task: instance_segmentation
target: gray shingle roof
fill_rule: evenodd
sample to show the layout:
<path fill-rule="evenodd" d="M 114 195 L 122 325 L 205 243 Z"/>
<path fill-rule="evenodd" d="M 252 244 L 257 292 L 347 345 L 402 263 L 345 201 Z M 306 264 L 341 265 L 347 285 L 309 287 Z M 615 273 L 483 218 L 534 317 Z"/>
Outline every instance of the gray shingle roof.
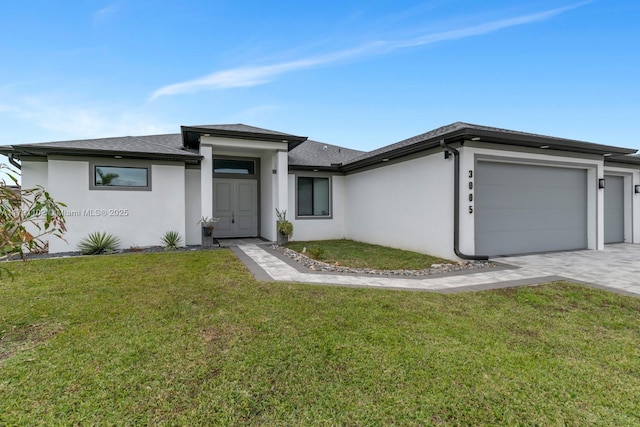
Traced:
<path fill-rule="evenodd" d="M 551 149 L 600 154 L 605 153 L 623 155 L 632 153 L 637 150 L 623 148 L 549 136 L 460 122 L 456 122 L 430 131 L 363 154 L 348 161 L 346 165 L 358 168 L 358 163 L 365 165 L 367 161 L 393 155 L 403 154 L 411 151 L 412 148 L 428 149 L 438 147 L 438 140 L 456 137 L 470 139 L 475 136 L 486 142 L 534 147 L 540 148 L 544 145 Z"/>
<path fill-rule="evenodd" d="M 220 125 L 181 126 L 181 131 L 184 145 L 189 148 L 195 150 L 199 149 L 200 139 L 201 136 L 212 136 L 247 139 L 261 141 L 268 141 L 287 142 L 290 151 L 308 138 L 242 124 L 222 124 Z"/>
<path fill-rule="evenodd" d="M 463 123 L 457 122 L 452 124 L 435 129 L 430 131 L 380 148 L 367 152 L 365 152 L 361 155 L 350 160 L 347 164 L 355 163 L 359 161 L 397 150 L 426 140 L 433 139 L 438 137 L 460 129 L 462 128 Z"/>
<path fill-rule="evenodd" d="M 288 153 L 289 166 L 326 167 L 332 167 L 332 165 L 341 164 L 345 163 L 356 157 L 361 156 L 364 152 L 350 149 L 320 142 L 311 140 L 307 140 L 299 145 Z"/>
<path fill-rule="evenodd" d="M 149 157 L 175 159 L 199 159 L 201 155 L 183 149 L 180 134 L 165 134 L 161 135 L 131 136 L 107 138 L 76 140 L 14 145 L 11 151 L 18 153 L 31 153 L 36 154 L 40 153 L 59 154 L 69 153 L 78 154 L 109 154 L 118 153 L 140 157 Z"/>
<path fill-rule="evenodd" d="M 340 163 L 342 171 L 354 170 L 380 161 L 385 158 L 393 158 L 403 156 L 411 153 L 438 147 L 440 138 L 449 141 L 468 140 L 477 137 L 483 142 L 540 148 L 545 145 L 550 149 L 605 155 L 611 155 L 606 161 L 638 164 L 638 158 L 628 158 L 628 154 L 636 152 L 636 150 L 535 134 L 460 122 L 456 122 L 369 152 L 365 152 L 309 140 L 303 137 L 241 124 L 208 125 L 189 127 L 182 126 L 182 134 L 172 134 L 137 136 L 64 141 L 8 146 L 0 146 L 0 154 L 13 153 L 27 155 L 63 154 L 86 155 L 110 155 L 119 154 L 132 157 L 181 160 L 197 160 L 202 157 L 194 151 L 183 148 L 183 138 L 193 133 L 196 137 L 199 132 L 210 130 L 214 134 L 253 138 L 261 140 L 288 140 L 290 149 L 289 154 L 289 164 L 294 167 L 309 168 L 315 167 L 335 169 Z"/>
<path fill-rule="evenodd" d="M 186 127 L 191 128 L 206 129 L 214 131 L 224 131 L 245 133 L 249 133 L 269 135 L 279 136 L 286 137 L 295 137 L 295 135 L 285 133 L 262 128 L 247 125 L 243 124 L 220 124 L 218 125 L 211 125 L 189 126 Z"/>

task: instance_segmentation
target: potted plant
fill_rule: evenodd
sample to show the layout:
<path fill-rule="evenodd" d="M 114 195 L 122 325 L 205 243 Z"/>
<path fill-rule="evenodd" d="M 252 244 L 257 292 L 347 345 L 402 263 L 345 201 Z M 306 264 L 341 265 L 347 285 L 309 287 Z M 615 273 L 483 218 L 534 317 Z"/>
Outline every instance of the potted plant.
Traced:
<path fill-rule="evenodd" d="M 293 233 L 293 224 L 286 219 L 286 210 L 279 211 L 276 207 L 277 225 L 277 243 L 282 244 L 287 243 L 289 239 Z"/>
<path fill-rule="evenodd" d="M 201 224 L 202 230 L 202 247 L 212 247 L 214 238 L 213 237 L 213 232 L 215 225 L 220 219 L 212 217 L 211 218 L 203 216 L 198 222 L 198 224 Z"/>

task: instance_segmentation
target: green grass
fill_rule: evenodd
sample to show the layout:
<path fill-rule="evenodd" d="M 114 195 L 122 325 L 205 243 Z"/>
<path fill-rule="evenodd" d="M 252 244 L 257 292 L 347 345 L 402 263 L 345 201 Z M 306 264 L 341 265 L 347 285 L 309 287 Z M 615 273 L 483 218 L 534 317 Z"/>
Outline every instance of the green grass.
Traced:
<path fill-rule="evenodd" d="M 367 268 L 384 270 L 405 269 L 428 269 L 432 264 L 451 263 L 450 261 L 440 258 L 414 252 L 348 240 L 325 240 L 321 241 L 300 241 L 286 243 L 286 247 L 300 253 L 306 247 L 308 256 L 317 260 L 332 264 L 337 262 L 343 266 L 358 268 Z M 318 250 L 319 256 L 315 255 Z"/>
<path fill-rule="evenodd" d="M 0 282 L 0 425 L 368 425 L 640 425 L 640 299 L 564 283 L 474 293 L 444 294 L 256 282 L 230 251 L 215 251 L 119 255 L 9 263 L 16 280 Z"/>

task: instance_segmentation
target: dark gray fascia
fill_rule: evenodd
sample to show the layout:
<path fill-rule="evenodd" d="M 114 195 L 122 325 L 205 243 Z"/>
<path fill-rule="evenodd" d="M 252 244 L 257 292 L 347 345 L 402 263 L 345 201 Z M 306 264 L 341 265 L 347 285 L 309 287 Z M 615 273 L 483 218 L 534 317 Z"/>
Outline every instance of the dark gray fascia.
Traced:
<path fill-rule="evenodd" d="M 185 155 L 162 153 L 134 152 L 128 151 L 104 150 L 69 148 L 64 148 L 58 147 L 54 148 L 48 147 L 39 147 L 36 145 L 21 145 L 19 146 L 13 146 L 13 154 L 20 156 L 33 156 L 40 157 L 52 155 L 103 157 L 111 157 L 120 156 L 124 158 L 181 161 L 192 161 L 199 162 L 203 157 L 197 154 L 185 151 Z"/>
<path fill-rule="evenodd" d="M 618 154 L 622 155 L 635 153 L 638 150 L 619 147 L 567 139 L 532 135 L 522 135 L 515 133 L 504 133 L 471 128 L 463 129 L 463 133 L 467 140 L 474 138 L 480 138 L 479 142 L 486 142 L 509 145 L 515 145 L 536 148 L 540 148 L 544 146 L 548 146 L 547 150 L 555 150 L 602 155 L 613 155 Z"/>
<path fill-rule="evenodd" d="M 627 156 L 611 156 L 605 157 L 605 164 L 614 163 L 619 163 L 629 165 L 633 165 L 640 166 L 640 156 L 625 155 Z"/>
<path fill-rule="evenodd" d="M 245 139 L 263 141 L 288 142 L 288 151 L 290 151 L 308 139 L 304 137 L 286 134 L 273 134 L 253 132 L 218 129 L 203 128 L 187 126 L 181 126 L 183 144 L 186 148 L 195 149 L 199 149 L 200 136 L 205 135 L 224 137 L 228 138 Z"/>
<path fill-rule="evenodd" d="M 521 135 L 514 133 L 490 131 L 470 127 L 439 135 L 426 140 L 414 143 L 353 162 L 342 166 L 341 171 L 351 171 L 379 163 L 386 159 L 390 160 L 418 152 L 439 147 L 440 141 L 444 141 L 448 144 L 455 143 L 462 144 L 466 141 L 478 138 L 478 142 L 520 146 L 534 148 L 540 148 L 545 147 L 546 150 L 553 150 L 602 155 L 625 155 L 634 153 L 638 150 L 565 139 L 532 135 Z"/>

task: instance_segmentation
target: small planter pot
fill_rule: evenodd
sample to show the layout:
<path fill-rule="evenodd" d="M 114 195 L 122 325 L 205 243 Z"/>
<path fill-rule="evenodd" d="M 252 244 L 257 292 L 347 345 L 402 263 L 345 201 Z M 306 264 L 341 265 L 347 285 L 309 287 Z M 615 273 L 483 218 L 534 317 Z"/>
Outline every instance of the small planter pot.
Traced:
<path fill-rule="evenodd" d="M 206 227 L 202 227 L 202 247 L 205 248 L 210 248 L 214 246 L 214 240 L 217 244 L 217 239 L 214 239 L 213 234 L 213 229 L 211 228 Z"/>
<path fill-rule="evenodd" d="M 277 243 L 278 245 L 282 245 L 288 243 L 289 239 L 289 237 L 288 236 L 278 232 L 277 235 Z"/>

